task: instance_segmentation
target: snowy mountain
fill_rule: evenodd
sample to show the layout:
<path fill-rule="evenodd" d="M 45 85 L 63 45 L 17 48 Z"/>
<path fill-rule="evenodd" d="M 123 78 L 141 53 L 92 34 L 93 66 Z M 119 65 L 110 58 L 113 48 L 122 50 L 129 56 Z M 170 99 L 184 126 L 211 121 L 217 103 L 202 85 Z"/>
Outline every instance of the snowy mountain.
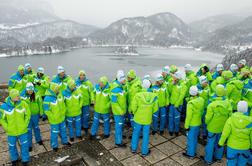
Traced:
<path fill-rule="evenodd" d="M 89 36 L 94 43 L 99 44 L 133 44 L 144 45 L 142 44 L 151 45 L 165 46 L 176 45 L 185 45 L 189 40 L 191 33 L 190 28 L 178 17 L 171 13 L 160 13 L 158 14 L 152 15 L 148 17 L 141 17 L 125 18 L 115 22 L 110 25 L 105 29 L 99 30 L 93 33 Z"/>
<path fill-rule="evenodd" d="M 25 43 L 40 42 L 45 40 L 48 38 L 60 37 L 67 38 L 80 37 L 84 37 L 88 35 L 92 32 L 96 30 L 97 30 L 97 28 L 93 26 L 80 24 L 76 22 L 67 20 L 62 20 L 58 21 L 51 22 L 45 23 L 43 23 L 22 28 L 11 29 L 9 30 L 4 29 L 0 30 L 0 40 L 8 39 L 9 38 L 13 38 L 19 41 L 20 42 Z"/>

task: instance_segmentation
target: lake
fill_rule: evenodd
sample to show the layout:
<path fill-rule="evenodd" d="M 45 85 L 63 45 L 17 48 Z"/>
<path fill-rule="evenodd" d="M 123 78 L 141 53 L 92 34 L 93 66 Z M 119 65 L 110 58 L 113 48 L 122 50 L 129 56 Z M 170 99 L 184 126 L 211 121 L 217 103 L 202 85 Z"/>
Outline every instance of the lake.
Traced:
<path fill-rule="evenodd" d="M 174 64 L 178 66 L 182 69 L 185 64 L 190 63 L 193 67 L 198 68 L 202 63 L 206 63 L 212 67 L 221 61 L 224 55 L 207 52 L 196 51 L 192 49 L 150 48 L 136 48 L 140 54 L 139 56 L 129 56 L 125 57 L 113 55 L 114 48 L 84 48 L 82 49 L 76 49 L 70 52 L 61 53 L 52 55 L 35 55 L 31 56 L 11 57 L 4 57 L 0 58 L 0 82 L 7 82 L 12 73 L 16 72 L 17 68 L 19 64 L 31 63 L 31 64 L 35 70 L 40 66 L 45 68 L 45 73 L 51 76 L 57 74 L 57 66 L 60 65 L 64 66 L 67 73 L 75 78 L 78 74 L 78 70 L 84 69 L 91 81 L 96 82 L 99 77 L 105 75 L 112 79 L 114 78 L 117 70 L 120 69 L 127 71 L 130 69 L 135 69 L 140 78 L 146 74 L 151 74 L 155 73 L 161 70 L 163 66 L 168 65 Z"/>

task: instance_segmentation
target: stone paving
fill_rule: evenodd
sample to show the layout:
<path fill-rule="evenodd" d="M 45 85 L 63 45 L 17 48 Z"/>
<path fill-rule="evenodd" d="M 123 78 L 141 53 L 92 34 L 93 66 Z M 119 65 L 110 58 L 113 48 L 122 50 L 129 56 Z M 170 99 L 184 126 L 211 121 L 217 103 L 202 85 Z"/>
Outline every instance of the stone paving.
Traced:
<path fill-rule="evenodd" d="M 131 135 L 131 131 L 126 132 L 127 138 L 123 140 L 127 144 L 127 148 L 119 148 L 115 146 L 114 141 L 114 128 L 112 123 L 111 126 L 111 135 L 109 138 L 98 141 L 92 141 L 86 138 L 82 142 L 76 143 L 70 147 L 64 147 L 60 144 L 60 152 L 53 152 L 50 146 L 50 140 L 49 142 L 50 134 L 50 125 L 46 122 L 41 122 L 40 127 L 44 144 L 45 145 L 40 146 L 34 142 L 33 147 L 33 151 L 30 153 L 32 157 L 32 165 L 43 165 L 44 160 L 48 162 L 50 161 L 51 165 L 56 158 L 61 156 L 68 155 L 73 158 L 77 158 L 80 154 L 83 164 L 79 165 L 114 165 L 137 166 L 149 165 L 162 166 L 177 166 L 181 165 L 190 166 L 199 166 L 204 164 L 199 158 L 200 155 L 204 155 L 204 150 L 203 145 L 199 144 L 198 147 L 198 157 L 192 160 L 185 158 L 182 154 L 186 148 L 186 138 L 183 134 L 177 137 L 171 137 L 166 130 L 163 136 L 158 134 L 152 135 L 150 133 L 150 143 L 149 147 L 151 151 L 150 155 L 146 157 L 141 157 L 141 147 L 140 145 L 136 154 L 132 154 L 130 150 L 130 141 L 129 136 Z M 9 163 L 9 157 L 7 139 L 6 135 L 0 126 L 0 165 L 5 165 L 3 164 Z M 218 163 L 212 164 L 217 166 L 221 166 L 226 164 L 226 160 L 224 158 L 222 163 Z M 99 135 L 102 136 L 102 126 L 99 129 Z M 138 144 L 141 145 L 141 138 Z M 52 158 L 47 160 L 48 156 Z M 20 149 L 19 144 L 17 149 Z"/>

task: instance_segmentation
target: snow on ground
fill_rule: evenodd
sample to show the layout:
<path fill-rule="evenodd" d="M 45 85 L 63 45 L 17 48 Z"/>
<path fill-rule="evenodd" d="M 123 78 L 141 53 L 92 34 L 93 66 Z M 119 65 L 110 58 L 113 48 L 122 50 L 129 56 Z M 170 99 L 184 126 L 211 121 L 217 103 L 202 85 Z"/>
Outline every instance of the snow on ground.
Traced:
<path fill-rule="evenodd" d="M 6 30 L 10 30 L 24 28 L 30 26 L 37 25 L 40 23 L 28 23 L 24 24 L 20 24 L 10 25 L 4 24 L 0 24 L 0 29 Z"/>

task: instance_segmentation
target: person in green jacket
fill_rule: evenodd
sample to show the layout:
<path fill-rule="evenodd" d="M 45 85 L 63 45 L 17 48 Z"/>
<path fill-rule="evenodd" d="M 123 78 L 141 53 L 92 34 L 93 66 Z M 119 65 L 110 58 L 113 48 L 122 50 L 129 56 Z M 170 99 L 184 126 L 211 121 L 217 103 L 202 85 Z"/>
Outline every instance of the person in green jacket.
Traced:
<path fill-rule="evenodd" d="M 238 70 L 238 66 L 236 64 L 232 64 L 231 63 L 230 68 L 229 70 L 233 73 L 233 77 L 236 78 L 237 78 L 237 77 L 239 74 Z"/>
<path fill-rule="evenodd" d="M 150 126 L 152 122 L 152 118 L 154 113 L 158 111 L 158 100 L 157 95 L 152 92 L 151 91 L 150 86 L 151 84 L 149 80 L 145 79 L 144 79 L 142 84 L 143 90 L 135 95 L 134 98 L 132 105 L 132 112 L 134 115 L 134 126 L 131 144 L 131 149 L 132 153 L 136 153 L 137 151 L 139 139 L 141 133 L 141 131 L 143 136 L 142 141 L 141 155 L 144 157 L 148 155 L 151 152 L 148 148 L 149 142 L 149 138 Z"/>
<path fill-rule="evenodd" d="M 169 66 L 165 66 L 164 68 L 163 66 L 162 72 L 163 73 L 161 73 L 163 77 L 165 82 L 167 85 L 168 86 L 171 81 L 172 83 L 172 77 L 170 73 L 170 67 Z"/>
<path fill-rule="evenodd" d="M 90 110 L 90 105 L 94 103 L 94 88 L 92 82 L 87 78 L 86 73 L 84 70 L 80 70 L 82 71 L 79 71 L 79 77 L 75 80 L 77 88 L 81 91 L 83 101 L 82 104 L 82 117 L 81 115 L 82 128 L 84 129 L 85 133 L 85 135 L 88 135 L 89 123 L 90 113 L 89 108 Z"/>
<path fill-rule="evenodd" d="M 252 117 L 248 116 L 247 117 L 248 107 L 248 103 L 245 101 L 239 101 L 237 105 L 237 111 L 239 112 L 234 113 L 226 122 L 220 139 L 219 142 L 219 146 L 223 146 L 227 143 L 227 165 L 230 166 L 246 166 L 248 159 L 250 155 L 250 150 L 252 146 Z"/>
<path fill-rule="evenodd" d="M 19 65 L 18 67 L 18 71 L 12 75 L 10 79 L 9 78 L 8 87 L 9 92 L 11 89 L 15 89 L 19 91 L 20 93 L 25 89 L 27 81 L 26 77 L 23 76 L 25 76 L 24 72 L 25 68 L 24 69 L 23 65 Z"/>
<path fill-rule="evenodd" d="M 36 76 L 35 72 L 34 72 L 30 63 L 26 63 L 24 67 L 25 67 L 25 69 L 24 73 L 27 80 L 27 82 L 32 82 L 33 84 L 34 80 L 34 79 Z"/>
<path fill-rule="evenodd" d="M 83 99 L 82 98 L 82 93 L 79 88 L 78 90 L 76 87 L 75 81 L 71 79 L 67 82 L 67 86 L 66 90 L 63 91 L 62 94 L 63 95 L 66 108 L 66 119 L 69 133 L 70 141 L 73 142 L 75 137 L 79 139 L 80 140 L 82 140 L 81 131 L 81 111 Z M 75 128 L 75 132 L 74 130 Z"/>
<path fill-rule="evenodd" d="M 124 90 L 124 86 L 126 82 L 126 78 L 124 74 L 124 72 L 117 72 L 116 80 L 112 83 L 111 87 L 111 106 L 114 117 L 115 127 L 115 144 L 119 147 L 126 147 L 126 146 L 125 142 L 124 144 L 122 139 L 123 137 L 123 132 L 124 120 L 127 108 L 126 95 L 126 91 Z"/>
<path fill-rule="evenodd" d="M 240 73 L 242 69 L 249 69 L 248 65 L 247 67 L 246 65 L 247 61 L 245 59 L 241 59 L 238 63 L 238 70 Z"/>
<path fill-rule="evenodd" d="M 130 121 L 131 125 L 132 128 L 134 126 L 133 122 L 134 124 L 133 117 L 134 119 L 132 112 L 132 102 L 136 93 L 140 92 L 142 87 L 141 86 L 141 80 L 136 76 L 136 72 L 134 70 L 130 70 L 127 74 L 127 96 L 128 112 L 128 117 Z"/>
<path fill-rule="evenodd" d="M 28 82 L 26 86 L 26 89 L 21 92 L 21 100 L 25 101 L 28 105 L 31 113 L 31 116 L 30 121 L 28 127 L 28 133 L 29 147 L 29 151 L 32 151 L 32 131 L 33 129 L 36 141 L 39 145 L 43 145 L 39 125 L 40 114 L 41 115 L 43 114 L 42 103 L 43 102 L 41 96 L 36 93 L 38 92 L 35 92 L 34 85 L 30 82 Z"/>
<path fill-rule="evenodd" d="M 213 158 L 217 161 L 221 161 L 223 154 L 224 149 L 223 147 L 219 147 L 217 146 L 224 126 L 227 119 L 231 116 L 232 112 L 232 108 L 231 103 L 228 99 L 222 97 L 226 94 L 225 89 L 223 85 L 217 85 L 216 88 L 216 97 L 214 101 L 209 104 L 207 108 L 207 112 L 205 117 L 206 125 L 207 123 L 208 137 L 207 144 L 205 148 L 205 155 L 204 159 L 207 164 L 212 164 L 213 162 Z"/>
<path fill-rule="evenodd" d="M 170 68 L 170 72 L 173 76 L 178 70 L 178 69 L 176 65 L 171 65 Z"/>
<path fill-rule="evenodd" d="M 24 101 L 20 100 L 20 96 L 19 91 L 15 89 L 11 89 L 9 93 L 9 97 L 7 97 L 6 102 L 1 105 L 0 110 L 0 123 L 6 132 L 8 136 L 8 141 L 10 158 L 12 163 L 14 166 L 18 164 L 18 158 L 19 158 L 17 149 L 16 145 L 18 141 L 19 141 L 21 148 L 21 152 L 22 164 L 27 166 L 30 159 L 29 152 L 28 131 L 28 127 L 30 120 L 31 113 L 28 104 Z"/>
<path fill-rule="evenodd" d="M 176 136 L 178 136 L 180 128 L 180 123 L 181 111 L 183 103 L 187 89 L 185 82 L 183 79 L 182 74 L 180 71 L 177 71 L 173 76 L 173 81 L 171 86 L 169 87 L 172 88 L 168 91 L 170 91 L 170 104 L 169 117 L 168 122 L 169 120 L 169 134 L 172 136 L 175 131 Z"/>
<path fill-rule="evenodd" d="M 203 98 L 199 96 L 198 89 L 196 86 L 191 86 L 189 90 L 190 96 L 191 96 L 187 104 L 186 113 L 185 125 L 185 129 L 188 131 L 187 138 L 187 150 L 183 155 L 187 157 L 192 159 L 196 156 L 197 148 L 198 137 L 200 132 L 200 128 L 202 121 L 202 117 L 204 109 L 204 100 Z"/>
<path fill-rule="evenodd" d="M 167 88 L 167 86 L 164 82 L 164 79 L 162 75 L 160 74 L 159 73 L 156 77 L 156 81 L 154 85 L 151 88 L 153 92 L 153 93 L 157 94 L 158 98 L 158 100 L 159 110 L 155 113 L 153 115 L 153 127 L 152 134 L 155 135 L 158 129 L 158 125 L 159 126 L 159 130 L 161 135 L 165 134 L 164 133 L 164 129 L 166 125 L 166 117 L 167 113 L 166 109 L 169 104 L 169 96 L 170 98 L 169 92 Z"/>
<path fill-rule="evenodd" d="M 60 88 L 60 92 L 62 93 L 67 87 L 67 82 L 72 79 L 69 75 L 66 74 L 64 67 L 60 66 L 58 66 L 57 71 L 58 74 L 57 75 L 53 77 L 52 82 L 58 84 Z"/>
<path fill-rule="evenodd" d="M 104 138 L 109 138 L 110 134 L 110 112 L 111 106 L 110 87 L 107 77 L 104 76 L 99 79 L 99 83 L 95 86 L 94 95 L 94 114 L 93 123 L 91 129 L 91 134 L 90 138 L 91 140 L 96 138 L 96 135 L 98 131 L 99 125 L 99 121 L 102 116 L 104 123 Z"/>
<path fill-rule="evenodd" d="M 247 101 L 249 106 L 249 110 L 251 110 L 252 106 L 252 78 L 250 76 L 250 71 L 247 69 L 245 68 L 241 70 L 240 80 L 244 83 L 244 86 L 242 92 L 242 100 L 243 100 Z M 252 112 L 249 113 L 252 114 Z"/>
<path fill-rule="evenodd" d="M 233 80 L 227 83 L 226 88 L 227 92 L 226 96 L 231 102 L 232 100 L 232 107 L 234 112 L 238 111 L 237 110 L 237 103 L 241 100 L 242 96 L 242 92 L 244 85 L 244 83 L 242 81 L 238 80 L 234 79 L 236 80 Z"/>
<path fill-rule="evenodd" d="M 212 75 L 211 75 L 209 67 L 207 64 L 202 64 L 200 67 L 200 68 L 197 73 L 198 78 L 199 77 L 203 75 L 207 77 L 207 79 L 209 82 L 210 84 L 213 80 Z"/>
<path fill-rule="evenodd" d="M 51 147 L 54 151 L 58 151 L 58 135 L 60 135 L 62 144 L 65 145 L 71 145 L 68 141 L 66 130 L 66 125 L 65 120 L 66 110 L 64 100 L 62 93 L 60 93 L 60 87 L 55 83 L 50 83 L 49 89 L 47 89 L 43 103 L 43 108 L 46 115 L 47 115 L 50 126 L 51 135 L 50 136 L 50 141 Z"/>
<path fill-rule="evenodd" d="M 199 96 L 203 98 L 204 100 L 204 109 L 202 119 L 202 136 L 205 141 L 207 138 L 207 131 L 206 127 L 205 118 L 207 108 L 210 95 L 210 90 L 208 81 L 205 75 L 199 77 L 199 85 L 198 83 L 197 87 L 199 91 Z"/>

